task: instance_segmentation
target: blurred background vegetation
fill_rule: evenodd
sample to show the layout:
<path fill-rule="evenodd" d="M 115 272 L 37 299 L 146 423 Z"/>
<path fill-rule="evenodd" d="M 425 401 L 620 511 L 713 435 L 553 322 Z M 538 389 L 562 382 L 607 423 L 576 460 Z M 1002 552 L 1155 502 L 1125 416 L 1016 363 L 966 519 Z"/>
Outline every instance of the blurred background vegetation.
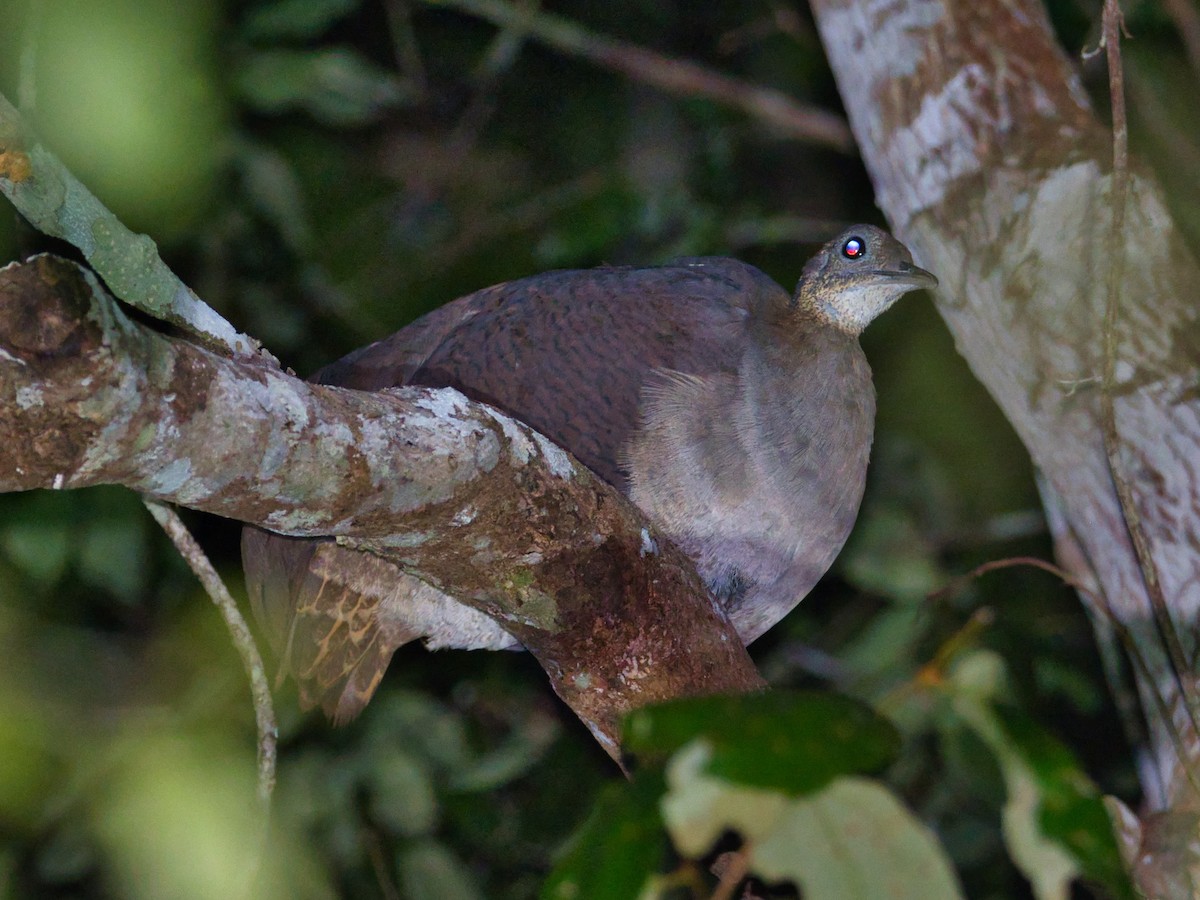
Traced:
<path fill-rule="evenodd" d="M 455 8 L 409 0 L 53 0 L 9 0 L 0 40 L 0 90 L 30 111 L 45 143 L 132 228 L 151 234 L 172 266 L 205 300 L 303 374 L 457 296 L 496 282 L 552 268 L 665 261 L 678 255 L 734 254 L 791 286 L 814 247 L 847 222 L 880 220 L 863 166 L 853 154 L 804 143 L 702 96 L 672 97 Z M 933 600 L 929 594 L 989 558 L 1051 555 L 1030 464 L 1021 445 L 961 360 L 926 296 L 908 297 L 864 336 L 880 399 L 870 490 L 855 535 L 834 571 L 797 611 L 752 648 L 757 663 L 775 686 L 831 688 L 881 706 L 902 732 L 903 749 L 884 777 L 948 850 L 969 897 L 1030 897 L 1030 886 L 1003 848 L 1000 820 L 1011 770 L 955 705 L 955 665 L 984 666 L 996 697 L 1035 732 L 1062 740 L 1100 790 L 1137 802 L 1134 755 L 1078 598 L 1046 573 L 1005 569 Z M 0 897 L 229 897 L 244 887 L 256 846 L 253 715 L 244 676 L 215 611 L 134 495 L 118 489 L 0 496 Z M 255 897 L 521 898 L 535 896 L 562 845 L 619 775 L 523 654 L 438 653 L 402 650 L 367 713 L 344 730 L 298 712 L 291 687 L 280 690 L 281 753 L 272 838 Z M 593 34 L 622 39 L 839 112 L 841 105 L 806 6 L 781 0 L 717 3 L 556 0 L 526 13 L 564 16 Z M 1134 38 L 1126 47 L 1135 147 L 1157 168 L 1186 230 L 1198 235 L 1196 82 L 1173 24 L 1155 3 L 1124 3 Z M 1049 11 L 1066 49 L 1074 54 L 1096 41 L 1099 0 L 1051 0 Z M 191 514 L 187 517 L 236 593 L 241 581 L 235 524 Z M 0 214 L 0 261 L 52 246 L 9 214 Z M 1099 107 L 1105 107 L 1103 70 L 1080 62 Z"/>

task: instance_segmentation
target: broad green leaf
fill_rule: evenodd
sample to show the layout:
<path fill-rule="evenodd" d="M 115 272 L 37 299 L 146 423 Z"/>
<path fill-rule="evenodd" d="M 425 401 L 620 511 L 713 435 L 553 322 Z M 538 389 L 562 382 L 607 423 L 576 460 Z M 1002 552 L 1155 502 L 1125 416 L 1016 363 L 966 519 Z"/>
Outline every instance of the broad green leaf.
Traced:
<path fill-rule="evenodd" d="M 1022 716 L 999 707 L 996 698 L 1004 696 L 1005 664 L 997 654 L 978 650 L 957 663 L 948 684 L 954 692 L 953 711 L 991 750 L 1003 773 L 1007 796 L 1002 815 L 1003 835 L 1013 861 L 1030 881 L 1038 900 L 1056 900 L 1070 896 L 1070 884 L 1082 875 L 1098 881 L 1115 897 L 1133 897 L 1132 890 L 1122 864 L 1110 820 L 1099 793 L 1067 749 Z"/>
<path fill-rule="evenodd" d="M 301 255 L 312 243 L 311 225 L 299 179 L 294 168 L 284 155 L 269 145 L 246 139 L 238 142 L 234 161 L 238 168 L 246 198 L 258 214 L 276 228 L 292 250 Z"/>
<path fill-rule="evenodd" d="M 750 870 L 768 882 L 788 880 L 797 884 L 806 900 L 945 900 L 962 897 L 951 865 L 934 837 L 883 785 L 861 778 L 840 778 L 814 796 L 793 800 L 770 835 L 751 850 Z"/>
<path fill-rule="evenodd" d="M 543 759 L 548 748 L 559 735 L 560 729 L 557 720 L 532 716 L 524 721 L 515 723 L 505 741 L 494 749 L 481 755 L 464 766 L 449 772 L 449 786 L 452 790 L 468 792 L 493 790 L 525 774 Z"/>
<path fill-rule="evenodd" d="M 370 782 L 372 816 L 396 833 L 412 836 L 422 835 L 431 831 L 437 822 L 438 803 L 430 773 L 425 765 L 400 748 L 393 747 L 391 754 L 374 754 L 371 758 L 372 765 L 366 774 Z"/>
<path fill-rule="evenodd" d="M 570 846 L 545 883 L 541 894 L 542 900 L 629 900 L 643 896 L 662 862 L 666 846 L 658 803 L 663 791 L 663 781 L 654 773 L 642 773 L 629 784 L 611 784 L 600 795 L 590 817 L 572 839 Z"/>
<path fill-rule="evenodd" d="M 404 896 L 410 900 L 483 900 L 483 896 L 474 882 L 467 865 L 444 846 L 432 841 L 423 841 L 403 850 L 398 857 L 397 863 L 401 883 L 404 889 Z"/>
<path fill-rule="evenodd" d="M 0 536 L 0 546 L 13 563 L 27 575 L 44 585 L 52 585 L 60 578 L 66 567 L 69 552 L 68 533 L 64 526 L 58 523 L 42 523 L 34 521 L 17 521 L 6 528 Z"/>
<path fill-rule="evenodd" d="M 1133 893 L 1121 859 L 1111 820 L 1099 791 L 1082 770 L 1078 762 L 1067 748 L 1022 715 L 1009 709 L 1000 708 L 995 711 L 1009 742 L 1021 753 L 1035 780 L 1039 792 L 1038 824 L 1046 834 L 1068 848 L 1077 861 L 1084 875 L 1101 883 L 1114 897 L 1132 897 Z"/>
<path fill-rule="evenodd" d="M 936 550 L 922 533 L 911 514 L 897 506 L 883 505 L 873 510 L 873 514 L 859 522 L 839 561 L 839 568 L 850 582 L 860 588 L 900 602 L 913 603 L 922 601 L 946 580 L 937 558 Z"/>
<path fill-rule="evenodd" d="M 816 793 L 794 799 L 778 792 L 738 785 L 707 774 L 708 748 L 699 742 L 675 757 L 668 768 L 669 791 L 662 802 L 663 818 L 679 852 L 695 859 L 708 853 L 721 835 L 732 829 L 744 839 L 750 872 L 770 883 L 791 882 L 807 900 L 955 900 L 961 896 L 953 870 L 932 834 L 881 785 L 861 778 L 838 778 Z"/>
<path fill-rule="evenodd" d="M 663 759 L 699 739 L 710 749 L 706 767 L 709 773 L 746 786 L 774 788 L 791 793 L 814 792 L 838 775 L 875 771 L 892 759 L 900 743 L 895 729 L 870 708 L 854 700 L 827 693 L 774 691 L 754 695 L 720 696 L 683 699 L 635 711 L 626 720 L 623 747 L 645 763 Z"/>
<path fill-rule="evenodd" d="M 661 802 L 662 818 L 677 850 L 686 857 L 698 858 L 707 854 L 725 831 L 734 829 L 748 842 L 756 842 L 770 833 L 788 806 L 788 797 L 779 791 L 733 783 L 709 774 L 713 747 L 699 739 L 673 756 L 666 770 L 668 789 Z"/>

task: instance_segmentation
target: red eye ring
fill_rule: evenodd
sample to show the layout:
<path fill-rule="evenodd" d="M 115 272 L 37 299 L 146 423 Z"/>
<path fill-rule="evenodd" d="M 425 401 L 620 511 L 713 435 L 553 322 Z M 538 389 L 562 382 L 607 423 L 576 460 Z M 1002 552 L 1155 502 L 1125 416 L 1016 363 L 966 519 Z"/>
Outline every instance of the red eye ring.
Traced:
<path fill-rule="evenodd" d="M 866 243 L 860 237 L 851 237 L 842 245 L 842 255 L 848 259 L 855 260 L 859 259 L 865 255 L 866 251 Z"/>

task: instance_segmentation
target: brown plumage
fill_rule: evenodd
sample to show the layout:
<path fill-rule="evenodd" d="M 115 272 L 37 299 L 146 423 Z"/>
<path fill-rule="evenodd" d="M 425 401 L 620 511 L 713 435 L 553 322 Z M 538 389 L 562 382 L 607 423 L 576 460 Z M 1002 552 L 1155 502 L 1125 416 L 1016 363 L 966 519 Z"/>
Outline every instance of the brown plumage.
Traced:
<path fill-rule="evenodd" d="M 906 291 L 937 284 L 932 275 L 914 266 L 906 248 L 881 230 L 863 225 L 848 230 L 825 246 L 806 266 L 794 294 L 789 294 L 760 271 L 730 258 L 697 258 L 659 267 L 554 272 L 491 287 L 445 305 L 392 336 L 350 354 L 317 373 L 315 380 L 369 391 L 401 385 L 453 386 L 532 425 L 630 497 L 696 561 L 699 572 L 727 608 L 743 640 L 752 641 L 795 605 L 825 572 L 850 532 L 861 498 L 873 430 L 874 390 L 857 337 L 862 328 Z M 242 548 L 253 605 L 308 704 L 319 702 L 340 721 L 358 712 L 374 690 L 396 646 L 421 636 L 433 647 L 500 648 L 516 643 L 494 622 L 373 557 L 340 548 L 331 542 L 287 539 L 247 528 Z"/>

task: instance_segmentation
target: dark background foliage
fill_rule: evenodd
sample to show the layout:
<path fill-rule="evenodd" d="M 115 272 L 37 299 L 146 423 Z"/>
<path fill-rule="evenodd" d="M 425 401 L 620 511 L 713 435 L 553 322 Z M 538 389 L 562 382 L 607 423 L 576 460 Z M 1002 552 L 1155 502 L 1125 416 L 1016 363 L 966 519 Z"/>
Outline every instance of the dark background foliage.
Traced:
<path fill-rule="evenodd" d="M 130 227 L 150 233 L 178 273 L 209 303 L 302 374 L 464 292 L 545 269 L 656 262 L 694 254 L 738 255 L 790 286 L 814 247 L 845 223 L 880 220 L 863 167 L 853 155 L 804 144 L 702 96 L 671 97 L 451 8 L 394 0 L 283 0 L 215 5 L 195 0 L 63 0 L 20 7 L 0 38 L 0 87 L 11 98 L 35 89 L 35 123 L 46 142 Z M 1014 714 L 1065 743 L 1101 790 L 1136 802 L 1135 760 L 1077 597 L 1044 572 L 1008 569 L 931 600 L 949 578 L 991 558 L 1050 554 L 1028 455 L 960 358 L 926 297 L 913 296 L 888 313 L 863 339 L 877 377 L 879 420 L 869 493 L 854 537 L 832 573 L 790 617 L 753 647 L 755 660 L 776 687 L 830 687 L 882 707 L 899 727 L 904 746 L 885 777 L 945 845 L 971 897 L 1028 897 L 1029 887 L 1003 848 L 999 821 L 1007 790 L 996 752 L 954 715 L 953 661 L 985 662 Z M 240 884 L 253 825 L 253 719 L 244 678 L 212 607 L 133 495 L 117 488 L 0 497 L 0 894 L 7 896 L 215 896 Z M 617 771 L 549 690 L 536 663 L 521 654 L 430 653 L 411 647 L 401 652 L 364 717 L 340 731 L 297 709 L 290 685 L 278 693 L 282 728 L 276 830 L 264 876 L 281 896 L 534 897 L 566 837 L 581 824 Z M 694 4 L 561 1 L 543 11 L 837 111 L 841 104 L 805 6 L 780 2 Z M 1185 227 L 1197 235 L 1195 89 L 1171 23 L 1154 3 L 1129 4 L 1128 60 L 1135 149 L 1156 165 Z M 1054 0 L 1049 11 L 1069 52 L 1096 42 L 1099 3 Z M 240 592 L 236 525 L 196 515 L 188 518 L 232 586 Z M 49 245 L 10 214 L 0 216 L 0 258 L 13 259 Z M 1104 106 L 1102 73 L 1080 63 Z"/>

